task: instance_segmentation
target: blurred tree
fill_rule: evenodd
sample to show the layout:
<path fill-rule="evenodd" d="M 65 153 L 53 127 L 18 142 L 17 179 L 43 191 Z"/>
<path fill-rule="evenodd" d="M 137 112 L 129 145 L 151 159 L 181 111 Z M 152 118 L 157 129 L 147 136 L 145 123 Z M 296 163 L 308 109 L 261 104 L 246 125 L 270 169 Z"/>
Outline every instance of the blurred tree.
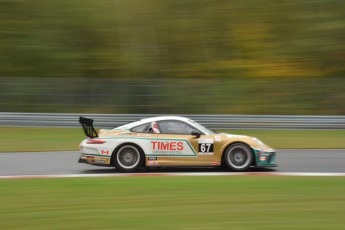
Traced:
<path fill-rule="evenodd" d="M 79 95 L 84 95 L 84 88 L 99 92 L 87 95 L 100 97 L 102 104 L 79 109 L 83 111 L 130 112 L 158 113 L 162 110 L 171 113 L 249 113 L 344 114 L 345 34 L 345 5 L 343 0 L 283 0 L 279 1 L 265 0 L 232 1 L 222 0 L 196 0 L 174 1 L 142 0 L 121 1 L 117 0 L 73 0 L 34 0 L 1 0 L 0 5 L 0 77 L 23 79 L 16 81 L 18 85 L 8 88 L 7 80 L 2 80 L 3 97 L 13 95 L 9 101 L 0 100 L 3 109 L 7 111 L 40 111 L 48 108 L 36 105 L 42 92 L 37 85 L 37 78 L 45 78 L 45 87 L 51 87 L 57 79 L 74 79 L 82 84 L 72 84 L 71 89 L 55 90 L 51 98 L 53 104 L 58 102 L 53 98 L 67 93 L 73 98 L 67 106 L 54 106 L 55 111 L 69 111 L 77 103 Z M 114 92 L 100 93 L 100 86 L 110 83 L 105 79 L 111 79 L 111 84 L 122 84 L 126 90 L 109 85 L 123 94 L 119 95 Z M 112 108 L 106 106 L 111 102 L 121 107 Z M 110 100 L 115 94 L 122 100 Z M 83 79 L 96 79 L 93 84 Z M 13 90 L 33 87 L 20 92 Z"/>

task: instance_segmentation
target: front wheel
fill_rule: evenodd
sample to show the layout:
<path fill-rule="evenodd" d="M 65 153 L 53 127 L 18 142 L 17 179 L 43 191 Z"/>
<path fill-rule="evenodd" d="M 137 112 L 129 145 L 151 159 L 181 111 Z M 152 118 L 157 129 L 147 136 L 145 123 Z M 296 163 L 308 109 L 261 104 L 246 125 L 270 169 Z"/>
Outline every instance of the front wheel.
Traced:
<path fill-rule="evenodd" d="M 135 146 L 130 144 L 128 144 L 121 146 L 114 154 L 113 161 L 114 165 L 119 171 L 124 172 L 132 172 L 136 171 L 142 166 L 144 159 L 143 154 L 142 156 L 141 152 L 138 147 Z"/>
<path fill-rule="evenodd" d="M 228 168 L 234 171 L 246 171 L 251 165 L 253 161 L 253 154 L 251 150 L 247 145 L 240 143 L 236 143 L 231 145 L 225 150 L 225 152 L 223 158 Z"/>

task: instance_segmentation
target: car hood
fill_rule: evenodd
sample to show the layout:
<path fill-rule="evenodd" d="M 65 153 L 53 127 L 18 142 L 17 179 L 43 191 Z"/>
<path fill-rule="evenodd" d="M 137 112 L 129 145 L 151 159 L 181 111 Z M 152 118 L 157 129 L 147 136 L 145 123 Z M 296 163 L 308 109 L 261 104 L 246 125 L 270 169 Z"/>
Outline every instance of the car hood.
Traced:
<path fill-rule="evenodd" d="M 245 135 L 241 135 L 225 133 L 220 133 L 222 134 L 216 134 L 214 138 L 216 142 L 218 138 L 222 140 L 230 143 L 233 142 L 243 142 L 247 144 L 251 147 L 259 150 L 272 151 L 274 151 L 275 150 L 271 147 L 267 145 L 262 141 L 259 139 L 255 137 Z"/>

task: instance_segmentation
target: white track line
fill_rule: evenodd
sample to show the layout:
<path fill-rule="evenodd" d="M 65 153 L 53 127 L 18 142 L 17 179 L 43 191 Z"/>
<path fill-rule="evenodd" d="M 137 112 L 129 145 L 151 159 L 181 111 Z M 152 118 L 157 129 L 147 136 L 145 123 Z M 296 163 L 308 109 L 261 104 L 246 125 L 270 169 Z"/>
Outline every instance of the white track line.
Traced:
<path fill-rule="evenodd" d="M 216 173 L 210 172 L 203 173 L 120 173 L 98 174 L 71 174 L 49 175 L 22 175 L 4 176 L 0 176 L 0 179 L 28 179 L 33 178 L 37 179 L 38 178 L 69 178 L 92 177 L 121 177 L 132 176 L 130 177 L 137 176 L 174 176 L 302 176 L 311 177 L 319 176 L 317 177 L 332 176 L 345 176 L 345 173 L 332 173 L 310 172 L 214 172 Z"/>

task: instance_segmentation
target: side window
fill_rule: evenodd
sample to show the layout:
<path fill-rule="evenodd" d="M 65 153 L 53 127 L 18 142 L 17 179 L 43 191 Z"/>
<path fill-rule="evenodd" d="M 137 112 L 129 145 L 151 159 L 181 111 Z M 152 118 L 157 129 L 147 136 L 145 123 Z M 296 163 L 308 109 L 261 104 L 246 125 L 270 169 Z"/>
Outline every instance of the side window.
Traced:
<path fill-rule="evenodd" d="M 141 133 L 145 133 L 149 132 L 151 124 L 150 126 L 150 123 L 145 123 L 147 124 L 140 125 L 135 127 L 130 130 L 130 131 L 135 132 Z"/>
<path fill-rule="evenodd" d="M 174 134 L 189 135 L 193 132 L 191 131 L 199 131 L 188 124 L 181 121 L 171 120 L 167 120 L 169 121 L 159 121 L 158 124 L 160 129 L 160 133 L 165 134 Z"/>

